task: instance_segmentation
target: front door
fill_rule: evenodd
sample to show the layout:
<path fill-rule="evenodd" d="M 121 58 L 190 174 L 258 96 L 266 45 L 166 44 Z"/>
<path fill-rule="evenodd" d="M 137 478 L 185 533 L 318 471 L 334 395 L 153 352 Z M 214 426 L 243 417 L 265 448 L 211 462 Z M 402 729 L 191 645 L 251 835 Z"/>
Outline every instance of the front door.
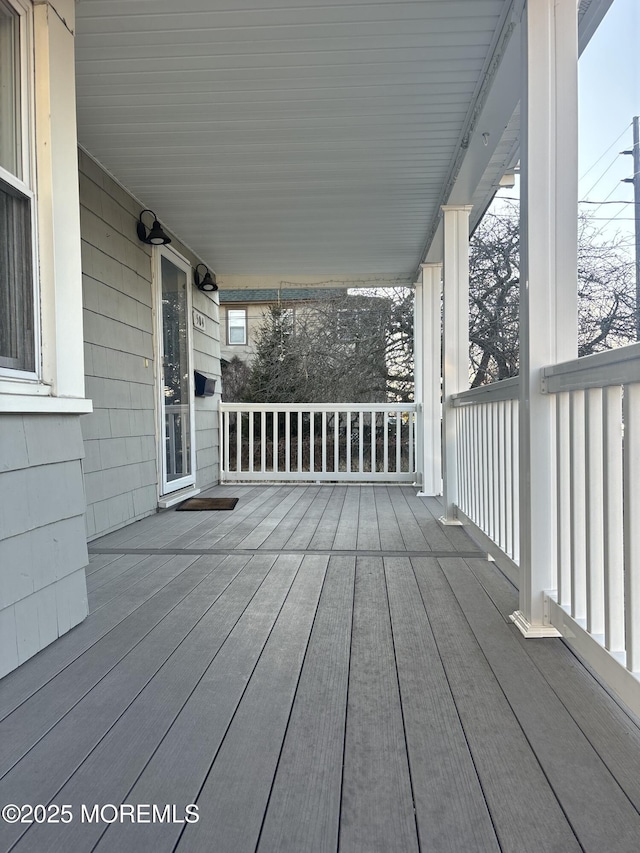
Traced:
<path fill-rule="evenodd" d="M 157 276 L 159 364 L 159 414 L 161 486 L 162 494 L 167 494 L 195 483 L 194 446 L 193 426 L 194 422 L 191 359 L 190 292 L 190 266 L 169 249 L 158 248 Z"/>

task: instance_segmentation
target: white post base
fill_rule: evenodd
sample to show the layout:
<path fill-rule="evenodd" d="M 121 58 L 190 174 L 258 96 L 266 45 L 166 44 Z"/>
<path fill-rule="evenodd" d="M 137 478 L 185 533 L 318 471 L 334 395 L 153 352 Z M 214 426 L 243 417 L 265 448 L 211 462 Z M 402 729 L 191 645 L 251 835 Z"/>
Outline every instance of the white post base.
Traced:
<path fill-rule="evenodd" d="M 437 520 L 443 525 L 448 526 L 463 526 L 463 522 L 458 519 L 447 519 L 444 515 Z"/>
<path fill-rule="evenodd" d="M 510 615 L 509 618 L 526 638 L 555 638 L 563 636 L 553 625 L 533 625 L 529 623 L 524 615 L 521 611 L 517 611 Z"/>

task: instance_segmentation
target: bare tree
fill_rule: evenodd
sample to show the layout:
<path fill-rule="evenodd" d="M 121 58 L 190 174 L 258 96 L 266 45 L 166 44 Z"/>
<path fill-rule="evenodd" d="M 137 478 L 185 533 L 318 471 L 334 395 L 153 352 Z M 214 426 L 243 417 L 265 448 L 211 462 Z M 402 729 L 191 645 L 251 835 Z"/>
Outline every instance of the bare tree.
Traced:
<path fill-rule="evenodd" d="M 499 213 L 487 213 L 470 241 L 470 362 L 472 387 L 517 375 L 519 364 L 519 212 L 516 204 L 507 206 Z M 624 251 L 620 238 L 602 238 L 587 215 L 581 215 L 579 223 L 578 272 L 578 355 L 582 356 L 630 343 L 634 341 L 634 270 L 632 258 Z"/>

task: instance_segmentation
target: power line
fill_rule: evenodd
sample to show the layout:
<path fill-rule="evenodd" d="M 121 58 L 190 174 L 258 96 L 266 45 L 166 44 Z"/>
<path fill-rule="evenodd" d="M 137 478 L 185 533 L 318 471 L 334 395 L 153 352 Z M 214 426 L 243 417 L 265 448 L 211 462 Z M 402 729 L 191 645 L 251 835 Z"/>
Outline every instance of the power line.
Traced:
<path fill-rule="evenodd" d="M 623 200 L 617 201 L 613 201 L 609 200 L 601 201 L 581 200 L 577 203 L 582 204 L 594 204 L 598 205 L 609 204 L 624 204 L 626 205 L 634 203 L 633 200 L 621 201 Z"/>
<path fill-rule="evenodd" d="M 631 121 L 623 130 L 620 134 L 594 163 L 589 168 L 585 173 L 581 176 L 580 181 L 584 180 L 584 179 L 589 173 L 606 155 L 617 143 L 631 126 Z"/>
<path fill-rule="evenodd" d="M 617 161 L 619 156 L 620 156 L 620 152 L 618 152 L 613 159 L 606 168 L 605 170 L 591 187 L 584 195 L 587 196 L 591 193 Z"/>

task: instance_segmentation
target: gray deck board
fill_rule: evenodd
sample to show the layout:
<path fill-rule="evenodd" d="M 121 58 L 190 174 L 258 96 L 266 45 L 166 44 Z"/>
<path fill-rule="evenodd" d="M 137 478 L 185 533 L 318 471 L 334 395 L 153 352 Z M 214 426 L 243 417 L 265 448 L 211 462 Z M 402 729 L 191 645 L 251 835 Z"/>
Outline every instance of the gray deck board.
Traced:
<path fill-rule="evenodd" d="M 299 853 L 304 850 L 319 853 L 336 853 L 338 840 L 344 743 L 355 572 L 355 557 L 331 557 L 317 615 L 302 671 L 258 846 L 259 853 Z"/>
<path fill-rule="evenodd" d="M 319 549 L 332 548 L 334 543 L 336 531 L 341 518 L 344 504 L 348 490 L 346 486 L 334 486 L 332 492 L 331 500 L 327 505 L 321 517 L 315 532 L 308 546 L 311 549 Z"/>
<path fill-rule="evenodd" d="M 0 722 L 0 774 L 4 774 L 45 734 L 150 632 L 211 570 L 206 560 L 176 557 L 176 561 L 187 562 L 178 583 L 153 598 L 134 620 L 129 620 L 119 631 L 108 633 L 19 707 Z"/>
<path fill-rule="evenodd" d="M 488 663 L 437 561 L 426 558 L 412 560 L 426 610 L 436 638 L 438 648 L 503 853 L 522 853 L 522 839 L 527 838 L 528 849 L 577 853 L 580 847 L 545 776 Z"/>
<path fill-rule="evenodd" d="M 559 640 L 525 640 L 508 619 L 518 600 L 514 588 L 460 529 L 439 525 L 440 500 L 416 497 L 410 486 L 276 485 L 212 487 L 210 496 L 241 496 L 234 512 L 185 513 L 168 510 L 90 544 L 89 586 L 94 610 L 85 621 L 0 682 L 0 755 L 4 756 L 0 801 L 70 803 L 77 818 L 71 824 L 2 826 L 0 853 L 163 851 L 261 853 L 366 853 L 421 850 L 448 853 L 592 852 L 635 853 L 640 835 L 640 727 Z M 190 802 L 200 807 L 200 823 L 81 823 L 80 804 L 175 804 L 178 818 Z"/>
<path fill-rule="evenodd" d="M 347 487 L 343 505 L 339 519 L 336 527 L 334 540 L 332 546 L 334 550 L 355 550 L 357 545 L 359 516 L 360 510 L 360 489 Z"/>
<path fill-rule="evenodd" d="M 522 647 L 573 718 L 632 803 L 640 812 L 640 765 L 638 759 L 640 748 L 640 731 L 637 720 L 604 690 L 594 691 L 592 675 L 563 642 L 528 642 L 516 635 Z M 518 601 L 517 592 L 507 578 L 485 561 L 467 559 L 468 564 L 501 614 L 506 616 L 517 608 Z"/>
<path fill-rule="evenodd" d="M 29 661 L 29 665 L 21 667 L 7 675 L 0 683 L 0 719 L 3 719 L 23 702 L 55 677 L 99 640 L 119 625 L 124 625 L 127 619 L 137 620 L 138 616 L 144 613 L 147 606 L 155 607 L 154 597 L 177 579 L 185 569 L 184 560 L 176 560 L 169 555 L 158 559 L 158 568 L 155 573 L 148 575 L 127 591 L 127 595 L 119 597 L 110 603 L 109 607 L 89 615 L 85 621 L 44 649 Z M 167 590 L 170 596 L 175 597 L 172 590 Z"/>
<path fill-rule="evenodd" d="M 311 542 L 317 531 L 328 506 L 332 501 L 335 487 L 325 486 L 318 490 L 314 497 L 313 502 L 284 545 L 284 549 L 291 550 L 297 549 L 305 550 L 309 548 Z"/>
<path fill-rule="evenodd" d="M 463 561 L 453 558 L 439 561 L 459 601 L 463 604 L 466 617 L 513 710 L 584 850 L 596 852 L 605 849 L 611 853 L 621 853 L 631 850 L 640 838 L 640 816 L 586 739 L 578 726 L 535 667 L 515 636 L 516 628 L 507 625 L 486 597 L 478 594 L 479 586 Z M 581 786 L 574 785 L 577 767 L 581 773 Z M 603 800 L 608 803 L 606 813 L 598 811 Z"/>
<path fill-rule="evenodd" d="M 410 560 L 406 558 L 385 558 L 385 571 L 393 631 L 393 635 L 421 849 L 441 853 L 457 853 L 471 850 L 500 851 L 479 780 L 422 600 Z"/>
<path fill-rule="evenodd" d="M 235 627 L 244 619 L 244 627 L 239 631 L 245 635 L 257 612 L 259 620 L 266 611 L 267 626 L 272 623 L 297 571 L 300 561 L 282 558 L 268 586 L 262 584 L 274 563 L 273 558 L 254 557 L 223 599 L 218 600 L 147 687 L 132 704 L 60 791 L 56 800 L 71 804 L 78 814 L 82 803 L 126 802 L 130 791 L 169 731 Z M 55 834 L 47 833 L 47 827 L 34 827 L 20 844 L 18 850 L 41 851 L 46 840 L 50 853 L 65 853 L 70 850 L 91 849 L 106 829 L 104 824 L 83 825 L 74 821 Z M 177 765 L 174 760 L 168 775 L 164 764 L 164 777 L 171 781 L 180 773 L 189 775 L 193 770 L 187 759 Z M 201 741 L 190 726 L 185 734 L 191 750 L 186 759 L 194 753 L 206 755 Z M 169 743 L 170 748 L 184 742 L 178 739 Z M 116 850 L 128 849 L 108 844 L 107 849 Z M 166 802 L 175 802 L 173 794 Z"/>
<path fill-rule="evenodd" d="M 271 634 L 197 801 L 199 807 L 208 820 L 187 826 L 176 850 L 209 853 L 213 848 L 219 853 L 236 853 L 241 850 L 254 850 L 257 843 L 299 676 L 325 576 L 328 561 L 326 557 L 310 556 L 305 558 Z M 247 739 L 246 732 L 259 731 L 259 749 Z M 282 666 L 283 656 L 287 661 L 287 667 Z"/>
<path fill-rule="evenodd" d="M 221 567 L 213 566 L 209 560 L 210 573 L 159 622 L 129 654 L 88 692 L 83 702 L 77 704 L 60 719 L 52 731 L 52 737 L 38 741 L 0 782 L 0 802 L 16 796 L 22 802 L 48 802 L 52 799 L 171 656 L 243 568 L 247 558 L 229 557 Z M 7 836 L 11 836 L 24 827 L 8 827 Z"/>
<path fill-rule="evenodd" d="M 357 558 L 352 639 L 351 664 L 346 726 L 342 804 L 339 847 L 343 853 L 353 853 L 366 850 L 370 853 L 408 853 L 419 850 L 394 653 L 382 558 Z"/>

